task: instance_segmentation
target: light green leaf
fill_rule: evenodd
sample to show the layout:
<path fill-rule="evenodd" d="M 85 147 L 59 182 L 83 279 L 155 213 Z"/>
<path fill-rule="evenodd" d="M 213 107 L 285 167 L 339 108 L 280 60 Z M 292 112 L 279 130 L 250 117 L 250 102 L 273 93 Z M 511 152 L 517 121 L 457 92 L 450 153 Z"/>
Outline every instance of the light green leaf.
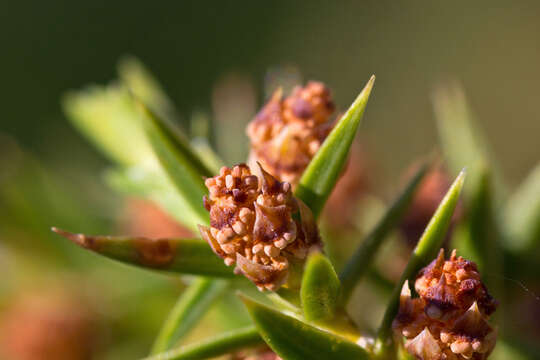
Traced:
<path fill-rule="evenodd" d="M 169 272 L 186 274 L 221 277 L 233 277 L 232 269 L 223 264 L 222 260 L 214 254 L 206 242 L 198 239 L 156 239 L 125 237 L 101 236 L 91 236 L 70 233 L 53 227 L 53 231 L 65 237 L 80 246 L 104 256 L 121 262 L 145 268 Z"/>
<path fill-rule="evenodd" d="M 224 162 L 215 152 L 210 145 L 206 138 L 196 138 L 190 141 L 194 151 L 204 163 L 214 174 L 218 174 L 222 166 L 224 166 Z"/>
<path fill-rule="evenodd" d="M 376 343 L 376 351 L 381 354 L 388 349 L 387 346 L 391 333 L 391 324 L 397 312 L 399 304 L 399 298 L 402 285 L 407 280 L 412 283 L 415 276 L 418 271 L 432 260 L 443 243 L 446 233 L 450 224 L 453 213 L 458 201 L 464 182 L 465 174 L 464 169 L 455 180 L 439 205 L 412 253 L 408 263 L 401 277 L 392 294 L 384 315 L 381 326 L 380 326 Z"/>
<path fill-rule="evenodd" d="M 209 220 L 208 212 L 204 209 L 202 200 L 207 191 L 203 178 L 204 176 L 209 177 L 213 176 L 212 171 L 208 169 L 193 151 L 188 143 L 179 136 L 153 112 L 141 102 L 139 100 L 137 103 L 141 113 L 144 117 L 143 125 L 146 134 L 153 149 L 163 168 L 178 191 L 186 201 L 192 212 L 198 216 L 200 224 L 208 224 Z"/>
<path fill-rule="evenodd" d="M 248 347 L 252 347 L 264 344 L 257 330 L 254 326 L 251 326 L 234 330 L 211 338 L 198 343 L 188 345 L 166 352 L 145 358 L 144 360 L 189 360 L 206 359 L 228 354 Z"/>
<path fill-rule="evenodd" d="M 508 234 L 506 245 L 509 249 L 518 252 L 525 252 L 529 250 L 540 242 L 540 162 L 531 172 L 509 199 L 506 208 L 504 212 Z"/>
<path fill-rule="evenodd" d="M 308 258 L 302 280 L 301 293 L 301 300 L 305 318 L 309 321 L 317 321 L 329 319 L 333 317 L 337 303 L 340 289 L 340 282 L 332 265 L 328 259 L 322 253 L 313 253 Z"/>
<path fill-rule="evenodd" d="M 243 296 L 243 300 L 261 335 L 267 344 L 281 357 L 288 360 L 303 360 L 308 359 L 312 360 L 345 359 L 368 359 L 368 354 L 363 348 L 343 337 L 315 327 L 290 316 L 265 306 Z"/>
<path fill-rule="evenodd" d="M 468 205 L 465 218 L 459 226 L 456 236 L 452 238 L 452 247 L 459 249 L 461 255 L 477 264 L 481 272 L 496 272 L 500 270 L 499 255 L 499 234 L 497 230 L 497 225 L 494 217 L 492 181 L 490 171 L 484 168 L 481 173 L 475 187 L 471 189 Z"/>
<path fill-rule="evenodd" d="M 118 67 L 118 72 L 120 79 L 132 93 L 150 107 L 162 117 L 171 123 L 177 123 L 179 119 L 175 106 L 154 76 L 144 66 L 141 61 L 134 57 L 129 56 L 120 60 Z"/>
<path fill-rule="evenodd" d="M 128 91 L 123 85 L 113 84 L 109 86 L 93 86 L 83 90 L 70 92 L 65 95 L 62 102 L 64 111 L 75 127 L 109 158 L 120 165 L 139 165 L 151 163 L 155 163 L 156 160 L 141 128 L 141 119 L 133 105 L 133 101 Z"/>
<path fill-rule="evenodd" d="M 105 182 L 112 188 L 120 193 L 125 195 L 145 198 L 152 201 L 157 204 L 177 221 L 185 226 L 195 233 L 197 233 L 200 220 L 199 216 L 190 211 L 190 207 L 186 201 L 178 192 L 168 177 L 157 163 L 154 170 L 137 166 L 133 166 L 124 168 L 114 168 L 108 169 L 104 172 Z"/>
<path fill-rule="evenodd" d="M 338 179 L 347 160 L 348 153 L 363 115 L 366 106 L 375 80 L 373 75 L 367 84 L 348 110 L 339 121 L 323 143 L 321 147 L 304 172 L 296 190 L 295 195 L 303 201 L 312 211 L 316 219 L 320 213 L 328 197 L 333 189 Z"/>
<path fill-rule="evenodd" d="M 221 295 L 228 285 L 226 281 L 206 278 L 196 278 L 181 295 L 162 327 L 153 345 L 151 354 L 156 354 L 167 350 L 185 336 L 202 317 L 217 298 Z"/>
<path fill-rule="evenodd" d="M 399 223 L 412 200 L 414 194 L 427 171 L 428 165 L 426 164 L 420 168 L 381 219 L 363 241 L 359 247 L 347 263 L 340 275 L 342 286 L 341 302 L 345 305 L 356 285 L 369 269 L 374 260 L 377 251 L 389 234 Z"/>

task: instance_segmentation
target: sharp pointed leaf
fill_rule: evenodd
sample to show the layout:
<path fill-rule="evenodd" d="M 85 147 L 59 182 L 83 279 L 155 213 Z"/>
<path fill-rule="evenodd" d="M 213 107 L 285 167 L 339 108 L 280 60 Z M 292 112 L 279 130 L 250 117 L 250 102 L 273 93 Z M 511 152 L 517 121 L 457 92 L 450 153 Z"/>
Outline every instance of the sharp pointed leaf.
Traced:
<path fill-rule="evenodd" d="M 257 330 L 254 326 L 247 327 L 231 331 L 211 338 L 198 343 L 188 345 L 169 351 L 146 358 L 143 360 L 187 360 L 206 359 L 228 354 L 241 349 L 264 344 Z"/>
<path fill-rule="evenodd" d="M 446 194 L 430 221 L 412 253 L 408 263 L 401 276 L 400 280 L 394 289 L 384 315 L 382 323 L 380 327 L 376 344 L 376 350 L 381 353 L 386 351 L 388 342 L 391 332 L 391 324 L 397 312 L 399 301 L 399 297 L 402 285 L 407 280 L 412 283 L 417 272 L 431 261 L 442 245 L 462 189 L 466 173 L 462 171 L 455 180 Z"/>
<path fill-rule="evenodd" d="M 215 256 L 207 243 L 197 239 L 157 239 L 104 236 L 88 236 L 81 234 L 74 234 L 53 227 L 53 231 L 65 237 L 80 246 L 104 256 L 121 262 L 145 268 L 170 272 L 197 275 L 223 277 L 230 277 L 234 275 L 230 267 L 225 266 L 221 260 Z"/>
<path fill-rule="evenodd" d="M 340 275 L 342 286 L 341 302 L 345 304 L 348 300 L 355 286 L 369 269 L 373 261 L 377 251 L 389 234 L 397 225 L 405 213 L 412 199 L 414 194 L 427 171 L 428 165 L 426 164 L 420 168 L 410 181 L 401 194 L 397 198 L 381 219 L 363 241 L 346 265 Z"/>
<path fill-rule="evenodd" d="M 308 258 L 302 280 L 301 293 L 301 300 L 305 318 L 309 321 L 316 321 L 329 319 L 333 317 L 337 303 L 340 289 L 340 283 L 336 273 L 330 261 L 322 253 L 313 253 Z"/>
<path fill-rule="evenodd" d="M 296 196 L 302 200 L 312 211 L 316 219 L 324 206 L 327 199 L 334 187 L 341 173 L 347 159 L 348 153 L 363 115 L 376 77 L 372 76 L 368 83 L 328 136 L 321 147 L 304 172 L 296 191 Z"/>
<path fill-rule="evenodd" d="M 367 352 L 358 345 L 338 335 L 322 330 L 283 313 L 277 311 L 243 296 L 243 300 L 261 335 L 267 344 L 281 357 L 288 360 L 303 360 L 308 359 L 312 360 L 345 359 L 368 359 Z"/>
<path fill-rule="evenodd" d="M 491 174 L 487 168 L 484 168 L 478 179 L 479 180 L 471 190 L 469 194 L 468 204 L 465 219 L 461 221 L 454 237 L 452 235 L 452 247 L 458 249 L 461 255 L 469 260 L 474 261 L 478 266 L 481 272 L 494 273 L 500 271 L 501 262 L 500 241 L 501 236 L 498 230 L 499 225 L 495 218 L 495 214 L 493 206 L 493 187 Z M 491 293 L 498 297 L 503 294 L 498 293 L 500 286 L 498 277 L 484 279 Z"/>
<path fill-rule="evenodd" d="M 208 309 L 226 288 L 228 284 L 225 280 L 218 280 L 206 278 L 197 278 L 184 290 L 162 327 L 153 345 L 151 354 L 156 354 L 165 351 L 169 349 L 188 333 L 207 311 Z"/>
<path fill-rule="evenodd" d="M 203 177 L 209 177 L 213 176 L 212 172 L 207 168 L 190 147 L 190 145 L 180 137 L 151 110 L 139 101 L 138 106 L 144 117 L 143 121 L 145 132 L 153 149 L 163 168 L 178 191 L 186 201 L 192 212 L 199 217 L 200 224 L 206 224 L 209 220 L 208 212 L 204 208 L 202 202 L 203 196 L 207 194 L 207 190 L 204 184 Z"/>

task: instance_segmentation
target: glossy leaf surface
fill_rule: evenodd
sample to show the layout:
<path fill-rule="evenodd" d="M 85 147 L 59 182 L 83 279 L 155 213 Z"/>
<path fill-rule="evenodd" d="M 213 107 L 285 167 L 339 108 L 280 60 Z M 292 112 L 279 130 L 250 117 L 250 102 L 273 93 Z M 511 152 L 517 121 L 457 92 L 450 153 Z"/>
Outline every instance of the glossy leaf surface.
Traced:
<path fill-rule="evenodd" d="M 309 321 L 316 321 L 328 319 L 333 317 L 338 300 L 340 288 L 340 282 L 336 273 L 332 265 L 326 256 L 320 253 L 313 253 L 308 258 L 302 280 L 301 291 L 301 300 L 305 318 Z"/>
<path fill-rule="evenodd" d="M 357 130 L 362 118 L 375 80 L 373 75 L 367 84 L 350 107 L 335 126 L 326 139 L 317 153 L 304 172 L 297 189 L 295 195 L 303 201 L 312 211 L 316 219 L 323 208 L 326 201 L 334 187 L 347 160 L 348 154 Z"/>
<path fill-rule="evenodd" d="M 368 355 L 365 350 L 356 344 L 338 335 L 322 330 L 295 318 L 253 301 L 252 299 L 242 298 L 262 337 L 269 346 L 281 357 L 288 360 L 303 360 L 308 359 L 317 360 L 340 359 L 368 359 Z"/>

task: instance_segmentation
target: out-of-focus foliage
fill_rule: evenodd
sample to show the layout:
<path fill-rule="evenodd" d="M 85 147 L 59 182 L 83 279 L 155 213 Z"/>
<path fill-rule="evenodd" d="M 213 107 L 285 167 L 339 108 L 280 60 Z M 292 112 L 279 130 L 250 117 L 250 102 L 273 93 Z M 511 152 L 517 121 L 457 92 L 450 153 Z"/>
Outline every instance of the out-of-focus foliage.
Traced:
<path fill-rule="evenodd" d="M 335 226 L 323 212 L 320 224 L 328 255 L 338 273 L 359 245 L 367 246 L 391 211 L 391 199 L 405 183 L 397 177 L 413 159 L 441 144 L 441 161 L 451 178 L 467 166 L 465 190 L 445 244 L 479 263 L 485 282 L 501 304 L 497 313 L 501 340 L 490 359 L 535 359 L 540 332 L 537 297 L 540 221 L 537 134 L 540 130 L 536 108 L 539 57 L 536 50 L 539 4 L 484 1 L 468 4 L 466 13 L 461 3 L 423 4 L 384 2 L 329 4 L 295 3 L 264 5 L 245 3 L 235 6 L 189 2 L 156 6 L 135 2 L 69 4 L 55 1 L 44 4 L 8 4 L 0 27 L 5 51 L 0 63 L 5 70 L 6 103 L 0 131 L 11 134 L 0 138 L 0 270 L 7 275 L 0 283 L 0 331 L 4 318 L 11 318 L 24 294 L 46 297 L 47 289 L 83 297 L 97 324 L 96 360 L 146 357 L 162 323 L 181 291 L 206 280 L 172 277 L 123 266 L 79 249 L 49 231 L 51 225 L 92 234 L 125 234 L 125 203 L 136 196 L 153 202 L 194 233 L 203 213 L 196 214 L 160 165 L 142 127 L 145 120 L 132 101 L 137 97 L 166 124 L 186 131 L 183 136 L 213 175 L 222 164 L 244 160 L 247 148 L 243 129 L 261 103 L 280 85 L 287 91 L 302 80 L 299 68 L 309 77 L 325 80 L 333 90 L 339 109 L 344 112 L 365 76 L 377 72 L 378 84 L 359 138 L 372 165 L 368 170 L 374 184 L 359 197 L 343 197 L 355 204 L 347 226 Z M 229 287 L 218 296 L 211 291 L 199 310 L 174 333 L 167 347 L 190 344 L 176 352 L 183 357 L 198 351 L 219 354 L 262 342 L 253 327 L 242 328 L 252 321 Z M 385 227 L 384 242 L 362 271 L 366 280 L 351 290 L 348 311 L 353 321 L 368 334 L 375 334 L 392 290 L 406 264 L 411 245 L 402 240 L 401 228 L 391 232 Z M 61 102 L 71 123 L 104 154 L 96 154 L 66 122 L 57 98 L 67 90 L 94 80 L 101 84 L 110 78 L 114 61 L 128 51 L 141 56 L 166 87 L 167 92 L 136 58 L 124 58 L 118 67 L 118 78 L 108 85 L 92 85 L 82 90 L 69 92 Z M 249 293 L 262 302 L 297 315 L 302 302 L 284 291 L 272 299 Z M 442 74 L 460 79 L 468 94 L 455 85 L 438 87 L 432 97 L 435 101 L 435 118 L 429 108 L 429 93 Z M 183 319 L 181 299 L 169 318 L 172 324 Z M 236 328 L 240 329 L 201 344 L 200 339 Z M 333 214 L 345 216 L 345 208 L 333 207 Z M 248 284 L 234 284 L 250 293 Z M 151 217 L 141 214 L 140 226 Z M 200 27 L 201 19 L 213 26 Z M 302 17 L 301 31 L 296 25 Z"/>

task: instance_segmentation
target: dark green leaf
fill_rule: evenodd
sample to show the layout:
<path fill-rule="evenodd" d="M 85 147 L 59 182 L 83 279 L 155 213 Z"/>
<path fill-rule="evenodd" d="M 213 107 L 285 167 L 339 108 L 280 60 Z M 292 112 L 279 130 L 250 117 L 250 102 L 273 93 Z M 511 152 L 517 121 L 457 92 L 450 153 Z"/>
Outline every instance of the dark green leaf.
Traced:
<path fill-rule="evenodd" d="M 296 191 L 295 195 L 303 201 L 312 211 L 316 219 L 320 213 L 328 197 L 333 189 L 338 179 L 347 160 L 348 153 L 363 115 L 366 106 L 374 83 L 375 78 L 373 75 L 367 84 L 348 110 L 338 122 L 304 172 Z"/>
<path fill-rule="evenodd" d="M 302 307 L 306 320 L 311 321 L 318 321 L 333 318 L 338 299 L 340 288 L 340 283 L 336 273 L 330 261 L 322 253 L 313 253 L 308 258 L 302 280 L 301 295 Z"/>
<path fill-rule="evenodd" d="M 402 285 L 407 279 L 411 284 L 415 276 L 418 271 L 432 260 L 442 244 L 451 221 L 452 215 L 457 204 L 463 185 L 465 177 L 465 173 L 463 170 L 456 179 L 446 194 L 430 221 L 412 253 L 408 263 L 402 274 L 400 279 L 393 292 L 385 312 L 382 323 L 380 327 L 376 344 L 376 352 L 383 353 L 387 349 L 386 345 L 391 334 L 391 324 L 397 312 L 399 303 L 399 298 Z"/>
<path fill-rule="evenodd" d="M 189 360 L 206 359 L 228 354 L 232 352 L 245 348 L 265 344 L 254 326 L 250 326 L 244 328 L 231 331 L 211 338 L 198 343 L 188 345 L 166 352 L 154 355 L 143 360 Z"/>
<path fill-rule="evenodd" d="M 348 300 L 358 282 L 365 274 L 373 262 L 377 251 L 383 242 L 399 222 L 405 213 L 412 199 L 414 194 L 425 174 L 428 168 L 427 164 L 421 167 L 392 205 L 374 228 L 363 241 L 346 265 L 340 275 L 342 286 L 341 302 L 345 304 Z"/>
<path fill-rule="evenodd" d="M 88 236 L 81 234 L 73 234 L 53 227 L 52 230 L 82 247 L 112 259 L 140 267 L 177 273 L 222 277 L 233 277 L 232 269 L 224 265 L 221 259 L 214 254 L 206 242 L 196 239 L 151 239 L 139 237 Z"/>
<path fill-rule="evenodd" d="M 288 360 L 304 360 L 308 359 L 312 360 L 345 359 L 368 359 L 368 354 L 363 348 L 341 336 L 326 331 L 315 327 L 290 316 L 253 301 L 253 300 L 243 297 L 243 300 L 261 335 L 267 344 L 281 357 Z"/>
<path fill-rule="evenodd" d="M 156 354 L 168 350 L 173 345 L 177 343 L 202 317 L 215 300 L 220 296 L 227 287 L 228 283 L 224 280 L 220 280 L 205 278 L 197 278 L 184 291 L 178 300 L 162 327 L 153 346 L 151 354 Z"/>

